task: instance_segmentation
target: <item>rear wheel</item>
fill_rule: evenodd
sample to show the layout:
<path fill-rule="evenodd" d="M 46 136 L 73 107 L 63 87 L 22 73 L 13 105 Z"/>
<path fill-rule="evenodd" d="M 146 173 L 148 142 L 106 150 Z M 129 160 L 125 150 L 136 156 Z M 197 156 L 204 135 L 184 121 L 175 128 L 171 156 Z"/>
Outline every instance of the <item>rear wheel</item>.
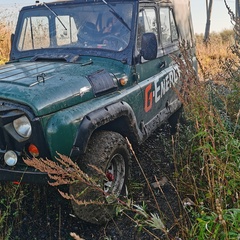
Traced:
<path fill-rule="evenodd" d="M 99 185 L 104 192 L 88 187 L 87 185 L 79 182 L 70 186 L 70 194 L 73 194 L 78 200 L 85 201 L 105 201 L 107 204 L 101 205 L 94 204 L 86 205 L 79 205 L 74 201 L 72 201 L 73 210 L 78 217 L 88 222 L 99 224 L 107 223 L 115 214 L 116 199 L 127 194 L 126 186 L 128 175 L 128 167 L 130 156 L 127 144 L 125 138 L 121 135 L 114 132 L 101 131 L 94 133 L 89 142 L 89 146 L 83 160 L 83 169 L 88 175 L 90 177 L 97 181 Z M 104 172 L 106 176 L 101 175 L 91 168 L 89 164 L 93 165 Z"/>

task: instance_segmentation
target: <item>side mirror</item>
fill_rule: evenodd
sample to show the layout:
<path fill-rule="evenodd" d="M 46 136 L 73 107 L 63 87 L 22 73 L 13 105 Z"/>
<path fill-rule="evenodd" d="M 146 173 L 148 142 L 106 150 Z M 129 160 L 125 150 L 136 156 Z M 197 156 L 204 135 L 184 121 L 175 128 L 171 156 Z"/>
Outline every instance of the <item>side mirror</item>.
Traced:
<path fill-rule="evenodd" d="M 140 52 L 142 57 L 146 60 L 152 60 L 156 58 L 157 56 L 157 39 L 155 34 L 151 32 L 147 33 L 145 33 L 142 35 L 141 46 L 141 50 Z"/>

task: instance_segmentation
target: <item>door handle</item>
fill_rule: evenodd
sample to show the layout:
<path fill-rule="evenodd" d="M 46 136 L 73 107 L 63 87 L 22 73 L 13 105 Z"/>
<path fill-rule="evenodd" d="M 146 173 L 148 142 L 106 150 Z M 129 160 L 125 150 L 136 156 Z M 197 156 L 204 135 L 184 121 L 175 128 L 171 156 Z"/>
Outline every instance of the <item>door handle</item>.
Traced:
<path fill-rule="evenodd" d="M 166 61 L 164 61 L 160 63 L 159 68 L 161 69 L 165 67 L 166 65 Z"/>

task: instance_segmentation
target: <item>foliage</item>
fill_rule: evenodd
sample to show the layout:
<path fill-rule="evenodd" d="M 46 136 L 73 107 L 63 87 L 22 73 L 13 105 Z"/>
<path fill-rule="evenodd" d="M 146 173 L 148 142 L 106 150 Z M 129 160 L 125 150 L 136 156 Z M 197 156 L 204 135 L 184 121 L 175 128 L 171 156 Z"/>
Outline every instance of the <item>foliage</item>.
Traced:
<path fill-rule="evenodd" d="M 142 228 L 144 226 L 149 226 L 153 229 L 157 229 L 167 233 L 168 230 L 166 228 L 163 222 L 157 213 L 150 213 L 150 215 L 147 211 L 147 207 L 145 203 L 143 202 L 142 206 L 138 205 L 133 205 L 134 209 L 134 210 L 136 213 L 134 219 L 138 225 L 138 227 Z"/>
<path fill-rule="evenodd" d="M 210 212 L 206 213 L 204 211 L 196 218 L 196 222 L 193 226 L 190 232 L 190 238 L 192 239 L 196 239 L 193 237 L 198 236 L 200 240 L 201 239 L 220 239 L 218 240 L 230 239 L 235 240 L 233 239 L 238 239 L 240 230 L 239 224 L 240 218 L 240 209 L 232 208 L 234 209 L 228 209 L 222 210 L 220 206 L 218 210 L 217 208 L 218 214 L 214 212 L 208 213 Z M 218 207 L 218 205 L 220 203 L 216 203 Z"/>
<path fill-rule="evenodd" d="M 183 196 L 190 196 L 194 204 L 188 207 L 190 223 L 186 232 L 187 239 L 236 239 L 239 233 L 239 209 L 240 201 L 239 197 L 240 189 L 240 161 L 239 106 L 240 98 L 239 93 L 240 87 L 236 70 L 239 70 L 238 46 L 234 46 L 235 52 L 230 53 L 235 55 L 234 58 L 228 58 L 225 63 L 232 63 L 231 67 L 224 67 L 225 62 L 221 62 L 224 70 L 215 75 L 209 75 L 207 80 L 201 81 L 191 68 L 188 67 L 192 65 L 186 48 L 182 47 L 182 53 L 183 59 L 175 58 L 180 68 L 182 81 L 183 82 L 182 91 L 178 93 L 182 101 L 189 127 L 185 129 L 182 128 L 180 134 L 186 135 L 188 139 L 176 136 L 174 148 L 174 155 L 176 167 L 177 184 L 179 192 Z M 225 82 L 222 77 L 220 86 L 218 82 L 220 73 L 224 76 Z M 178 147 L 175 143 L 179 141 Z M 191 143 L 189 146 L 189 137 Z M 207 75 L 203 72 L 203 76 Z"/>
<path fill-rule="evenodd" d="M 21 218 L 21 208 L 22 202 L 25 196 L 25 192 L 23 187 L 22 186 L 11 183 L 1 183 L 0 188 L 1 199 L 0 200 L 0 239 L 2 239 L 7 240 L 16 224 Z"/>

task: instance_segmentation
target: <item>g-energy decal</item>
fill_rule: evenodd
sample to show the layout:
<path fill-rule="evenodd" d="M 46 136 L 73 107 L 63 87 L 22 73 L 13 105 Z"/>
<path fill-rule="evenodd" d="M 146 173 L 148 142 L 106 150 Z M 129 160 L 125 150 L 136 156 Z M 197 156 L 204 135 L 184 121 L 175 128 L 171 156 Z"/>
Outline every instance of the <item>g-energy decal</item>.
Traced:
<path fill-rule="evenodd" d="M 146 112 L 150 111 L 153 105 L 153 98 L 155 103 L 156 103 L 167 93 L 170 88 L 176 84 L 179 78 L 179 70 L 175 68 L 166 75 L 160 77 L 159 75 L 154 77 L 152 82 L 147 85 L 144 92 L 144 111 Z"/>

